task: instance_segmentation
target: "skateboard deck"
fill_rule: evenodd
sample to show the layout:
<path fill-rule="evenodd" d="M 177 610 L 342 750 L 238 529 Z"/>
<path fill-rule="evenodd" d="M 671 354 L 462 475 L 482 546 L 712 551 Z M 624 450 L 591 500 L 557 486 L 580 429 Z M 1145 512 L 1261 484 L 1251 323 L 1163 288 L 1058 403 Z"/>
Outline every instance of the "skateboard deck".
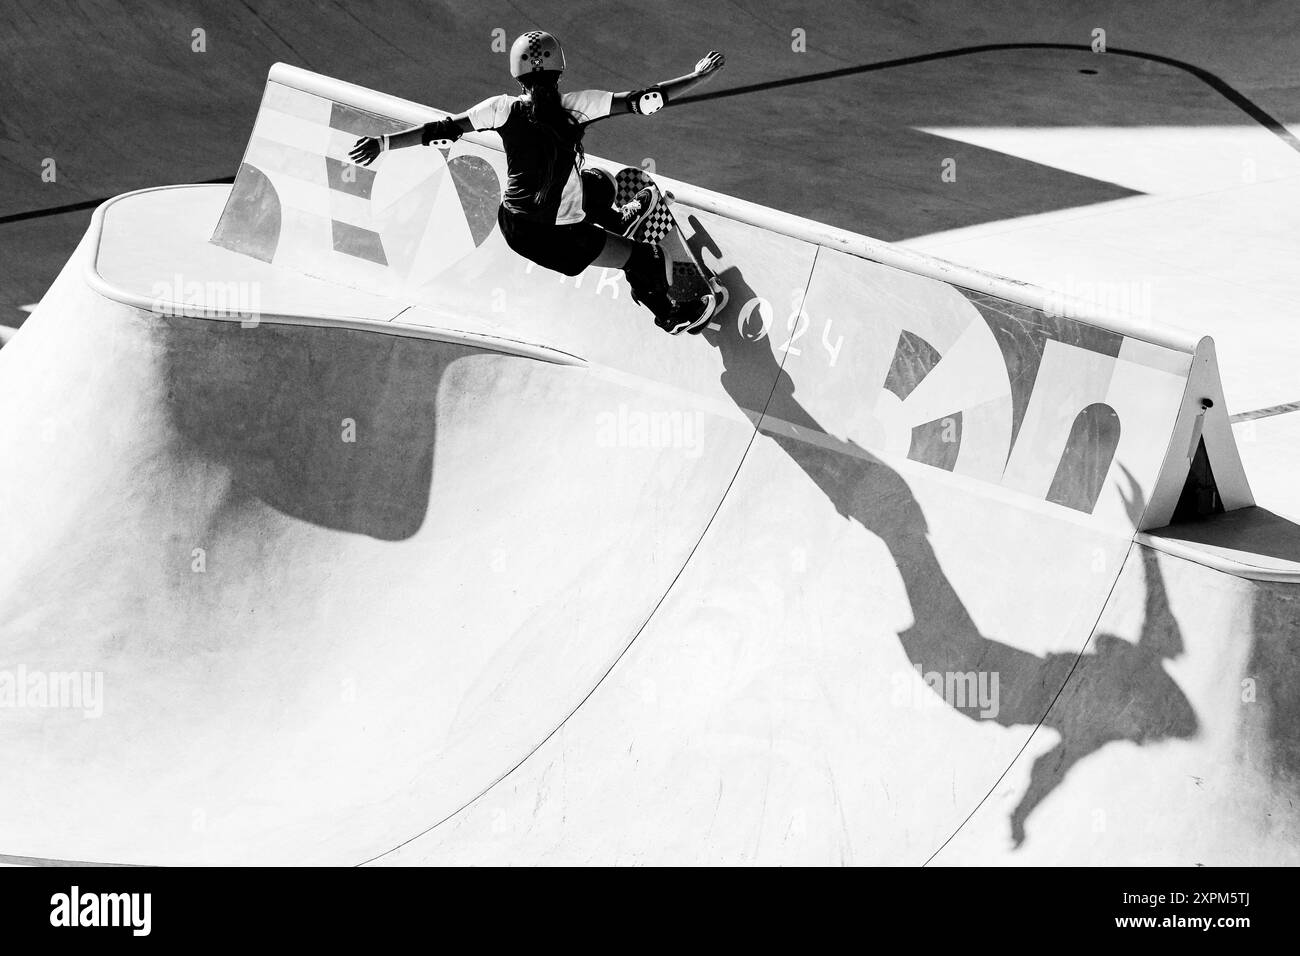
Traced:
<path fill-rule="evenodd" d="M 661 189 L 649 174 L 637 167 L 624 167 L 615 176 L 616 190 L 615 203 L 620 206 L 632 200 L 642 188 L 651 187 L 658 193 L 659 201 L 650 215 L 629 237 L 636 241 L 657 243 L 664 252 L 668 271 L 669 293 L 675 301 L 712 294 L 716 296 L 715 316 L 726 307 L 727 291 L 712 272 L 694 254 L 684 239 L 671 207 L 674 200 L 672 194 Z"/>

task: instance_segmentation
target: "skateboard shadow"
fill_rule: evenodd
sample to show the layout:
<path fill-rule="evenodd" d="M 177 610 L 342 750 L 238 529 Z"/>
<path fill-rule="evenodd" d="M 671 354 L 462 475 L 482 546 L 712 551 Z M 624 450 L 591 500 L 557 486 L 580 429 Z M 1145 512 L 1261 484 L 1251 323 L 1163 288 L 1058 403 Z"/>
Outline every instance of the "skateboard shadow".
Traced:
<path fill-rule="evenodd" d="M 742 337 L 735 318 L 741 305 L 758 294 L 734 266 L 717 275 L 729 291 L 729 301 L 715 328 L 702 333 L 723 359 L 722 386 L 732 400 L 757 421 L 760 415 L 792 425 L 813 440 L 791 437 L 785 428 L 762 431 L 767 438 L 781 448 L 840 513 L 886 544 L 903 581 L 914 618 L 912 626 L 897 636 L 909 660 L 924 672 L 999 674 L 1000 705 L 995 716 L 982 717 L 980 704 L 953 707 L 971 720 L 991 719 L 1004 726 L 1048 726 L 1059 733 L 1059 743 L 1033 762 L 1029 786 L 1009 820 L 1012 839 L 1017 848 L 1026 840 L 1026 823 L 1035 808 L 1062 782 L 1072 767 L 1110 742 L 1128 741 L 1139 745 L 1170 738 L 1191 738 L 1199 725 L 1190 702 L 1164 669 L 1162 662 L 1183 653 L 1182 635 L 1168 605 L 1164 583 L 1154 553 L 1140 548 L 1147 582 L 1144 623 L 1136 645 L 1112 634 L 1095 634 L 1085 652 L 1035 655 L 982 634 L 943 570 L 928 537 L 926 517 L 903 477 L 858 444 L 831 436 L 796 399 L 796 386 L 777 358 L 769 336 L 756 341 Z M 696 251 L 707 249 L 722 259 L 721 252 L 696 217 L 690 217 Z M 1131 476 L 1127 503 L 1132 513 L 1140 513 L 1144 503 L 1141 490 Z"/>

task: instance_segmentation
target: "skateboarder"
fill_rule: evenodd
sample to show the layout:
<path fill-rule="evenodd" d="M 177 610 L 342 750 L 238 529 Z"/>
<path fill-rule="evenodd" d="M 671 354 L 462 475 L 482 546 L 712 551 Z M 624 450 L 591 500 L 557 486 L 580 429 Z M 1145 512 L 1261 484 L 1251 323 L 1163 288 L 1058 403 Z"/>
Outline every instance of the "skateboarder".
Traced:
<path fill-rule="evenodd" d="M 349 154 L 354 161 L 367 166 L 384 150 L 457 139 L 467 131 L 495 130 L 502 136 L 509 178 L 497 220 L 507 244 L 518 254 L 546 268 L 574 277 L 591 265 L 623 269 L 635 300 L 651 310 L 659 327 L 672 334 L 698 329 L 709 320 L 717 301 L 711 294 L 675 303 L 669 296 L 663 252 L 656 243 L 634 241 L 631 236 L 660 199 L 657 189 L 646 188 L 622 208 L 615 208 L 615 180 L 603 170 L 584 169 L 583 136 L 588 125 L 605 117 L 629 113 L 648 116 L 700 85 L 725 65 L 722 54 L 713 51 L 698 61 L 693 72 L 641 90 L 618 93 L 590 90 L 560 93 L 560 80 L 566 65 L 562 48 L 555 36 L 538 30 L 520 35 L 510 50 L 510 70 L 522 89 L 522 96 L 500 95 L 486 100 L 466 112 L 396 134 L 360 139 Z"/>

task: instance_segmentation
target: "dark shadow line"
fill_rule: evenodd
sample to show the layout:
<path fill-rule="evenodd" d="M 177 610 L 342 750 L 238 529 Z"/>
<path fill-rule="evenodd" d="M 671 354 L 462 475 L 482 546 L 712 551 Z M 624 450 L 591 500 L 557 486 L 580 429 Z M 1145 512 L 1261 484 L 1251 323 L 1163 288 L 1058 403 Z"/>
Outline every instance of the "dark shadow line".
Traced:
<path fill-rule="evenodd" d="M 1231 415 L 1229 421 L 1233 424 L 1271 417 L 1300 410 L 1300 401 L 1295 401 Z"/>
<path fill-rule="evenodd" d="M 1094 53 L 1089 45 L 1045 42 L 1005 43 L 976 45 L 835 69 L 811 74 L 768 81 L 683 97 L 675 101 L 675 105 L 718 99 L 906 66 L 982 53 L 1030 50 L 1059 50 Z M 1296 151 L 1300 153 L 1300 140 L 1278 120 L 1214 73 L 1190 63 L 1163 55 L 1108 47 L 1104 53 L 1095 53 L 1098 57 L 1110 55 L 1139 59 L 1169 66 L 1184 71 L 1205 83 Z"/>
<path fill-rule="evenodd" d="M 673 104 L 679 105 L 725 98 L 895 68 L 983 53 L 1028 50 L 1058 50 L 1093 53 L 1090 45 L 1042 42 L 975 45 L 773 80 L 683 97 Z M 1300 153 L 1300 140 L 1279 121 L 1216 74 L 1188 62 L 1157 54 L 1113 48 L 1109 48 L 1098 56 L 1111 55 L 1138 59 L 1162 64 L 1184 71 L 1205 83 L 1296 151 Z M 9 215 L 0 216 L 0 225 L 93 208 L 113 197 L 102 198 Z M 233 183 L 234 176 L 200 181 L 199 185 Z"/>
<path fill-rule="evenodd" d="M 109 196 L 74 203 L 0 216 L 0 226 L 12 223 L 85 210 L 94 208 L 115 197 Z M 189 185 L 232 184 L 235 176 L 226 176 L 197 182 Z"/>
<path fill-rule="evenodd" d="M 988 790 L 971 811 L 921 866 L 926 868 L 961 831 L 993 794 L 1013 767 L 1018 764 L 1029 744 L 1039 732 L 1052 712 L 1061 696 L 1070 685 L 1071 679 L 1096 635 L 1103 615 L 1111 600 L 1115 589 L 1132 554 L 1135 541 L 1130 539 L 1129 546 L 1109 589 L 1086 640 L 1053 698 L 1020 748 Z"/>
<path fill-rule="evenodd" d="M 983 53 L 1028 50 L 1058 50 L 1093 53 L 1090 45 L 1042 42 L 975 45 L 773 80 L 683 97 L 675 101 L 674 106 L 701 102 L 895 68 Z M 1108 47 L 1100 56 L 1110 55 L 1133 58 L 1170 66 L 1192 75 L 1212 88 L 1293 149 L 1300 153 L 1300 140 L 1279 121 L 1216 74 L 1188 62 L 1157 54 Z M 97 199 L 0 217 L 0 225 L 92 208 L 112 197 Z M 199 185 L 233 183 L 234 176 L 201 181 Z"/>

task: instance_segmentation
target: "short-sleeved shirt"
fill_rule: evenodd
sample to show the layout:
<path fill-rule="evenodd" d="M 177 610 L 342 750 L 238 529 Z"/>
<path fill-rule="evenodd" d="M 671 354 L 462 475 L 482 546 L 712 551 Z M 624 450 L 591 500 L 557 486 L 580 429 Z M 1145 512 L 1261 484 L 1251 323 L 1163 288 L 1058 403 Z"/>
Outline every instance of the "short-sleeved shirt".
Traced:
<path fill-rule="evenodd" d="M 525 99 L 503 94 L 486 100 L 466 112 L 476 130 L 494 130 L 501 136 L 506 153 L 508 180 L 502 203 L 509 212 L 532 220 L 560 225 L 579 222 L 584 218 L 580 172 L 581 164 L 576 151 L 560 150 L 549 188 L 540 203 L 535 195 L 544 178 L 546 164 L 550 162 L 553 150 L 549 133 L 536 127 L 527 117 Z M 607 91 L 583 90 L 561 94 L 561 102 L 583 125 L 608 116 L 611 110 L 613 94 Z"/>

